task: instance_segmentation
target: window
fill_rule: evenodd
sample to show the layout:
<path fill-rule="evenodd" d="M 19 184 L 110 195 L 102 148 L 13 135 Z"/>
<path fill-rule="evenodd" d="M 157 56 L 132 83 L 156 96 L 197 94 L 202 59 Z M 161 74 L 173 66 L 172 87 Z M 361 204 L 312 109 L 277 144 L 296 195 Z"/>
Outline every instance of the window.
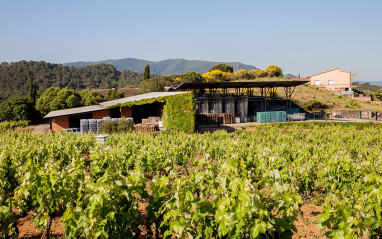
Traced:
<path fill-rule="evenodd" d="M 332 80 L 328 80 L 328 85 L 333 85 L 334 83 L 334 81 Z"/>
<path fill-rule="evenodd" d="M 315 80 L 314 84 L 315 82 L 315 85 L 320 85 L 320 81 L 319 80 Z"/>

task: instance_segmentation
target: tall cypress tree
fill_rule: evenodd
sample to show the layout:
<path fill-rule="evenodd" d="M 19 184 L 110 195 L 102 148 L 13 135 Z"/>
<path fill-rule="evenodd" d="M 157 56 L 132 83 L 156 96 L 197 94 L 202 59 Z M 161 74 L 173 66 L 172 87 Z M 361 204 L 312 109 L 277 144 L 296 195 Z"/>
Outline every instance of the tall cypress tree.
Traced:
<path fill-rule="evenodd" d="M 33 74 L 30 75 L 29 84 L 30 82 L 29 94 L 30 100 L 35 103 L 36 103 L 36 99 L 37 91 L 33 83 L 34 79 L 33 78 Z"/>
<path fill-rule="evenodd" d="M 143 77 L 143 80 L 147 80 L 150 79 L 150 70 L 149 65 L 146 65 Z"/>

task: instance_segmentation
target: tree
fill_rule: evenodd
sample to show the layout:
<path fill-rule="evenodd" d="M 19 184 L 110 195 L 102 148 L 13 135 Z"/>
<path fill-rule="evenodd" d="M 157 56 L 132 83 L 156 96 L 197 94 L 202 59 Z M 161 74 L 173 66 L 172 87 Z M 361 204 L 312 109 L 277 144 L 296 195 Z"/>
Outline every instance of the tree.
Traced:
<path fill-rule="evenodd" d="M 233 66 L 230 66 L 226 64 L 222 63 L 220 64 L 214 65 L 214 66 L 210 68 L 209 72 L 211 72 L 215 70 L 219 70 L 224 72 L 233 73 Z"/>
<path fill-rule="evenodd" d="M 114 89 L 109 89 L 107 93 L 107 101 L 119 99 L 124 97 L 124 96 L 123 92 L 118 92 Z"/>
<path fill-rule="evenodd" d="M 178 79 L 183 83 L 188 82 L 188 83 L 192 83 L 203 82 L 203 78 L 201 74 L 197 72 L 187 72 L 180 75 L 179 75 Z"/>
<path fill-rule="evenodd" d="M 37 91 L 35 86 L 34 85 L 33 80 L 34 82 L 33 75 L 32 73 L 30 76 L 29 83 L 30 83 L 29 92 L 29 96 L 32 102 L 35 104 L 36 102 Z"/>
<path fill-rule="evenodd" d="M 144 72 L 143 79 L 144 80 L 150 79 L 150 70 L 149 65 L 146 65 L 145 68 Z"/>
<path fill-rule="evenodd" d="M 103 101 L 103 97 L 101 93 L 100 92 L 88 89 L 87 89 L 80 91 L 81 101 L 82 105 L 85 106 L 95 105 Z"/>
<path fill-rule="evenodd" d="M 36 109 L 41 112 L 41 114 L 45 115 L 51 111 L 76 107 L 82 106 L 80 94 L 71 89 L 65 88 L 61 89 L 57 87 L 51 87 L 45 91 L 37 101 L 36 105 Z"/>
<path fill-rule="evenodd" d="M 224 81 L 228 81 L 228 77 L 230 74 L 231 73 L 221 71 L 219 70 L 214 70 L 210 72 L 208 72 L 202 75 L 203 78 L 206 79 L 207 82 Z"/>
<path fill-rule="evenodd" d="M 269 65 L 267 69 L 265 70 L 268 74 L 269 77 L 281 77 L 282 75 L 282 71 L 280 67 L 276 65 Z"/>
<path fill-rule="evenodd" d="M 28 120 L 34 123 L 39 121 L 40 119 L 40 115 L 36 109 L 35 108 L 35 104 L 29 99 L 25 97 L 16 96 L 14 97 L 9 98 L 0 104 L 0 121 L 13 121 Z"/>
<path fill-rule="evenodd" d="M 173 75 L 171 76 L 162 76 L 159 78 L 153 78 L 146 80 L 141 83 L 140 90 L 141 88 L 140 93 L 159 92 L 161 92 L 165 90 L 164 87 L 167 86 L 173 85 L 176 81 L 177 75 Z"/>

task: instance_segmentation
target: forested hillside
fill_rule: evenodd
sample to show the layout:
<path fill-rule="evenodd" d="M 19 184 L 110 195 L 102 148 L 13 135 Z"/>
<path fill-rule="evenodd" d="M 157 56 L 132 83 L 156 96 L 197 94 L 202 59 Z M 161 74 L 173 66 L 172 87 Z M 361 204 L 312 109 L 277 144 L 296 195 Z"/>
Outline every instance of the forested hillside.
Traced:
<path fill-rule="evenodd" d="M 150 72 L 154 74 L 166 75 L 181 74 L 190 71 L 194 71 L 202 74 L 206 72 L 213 66 L 220 63 L 224 63 L 233 67 L 233 69 L 235 72 L 241 69 L 248 71 L 253 70 L 259 70 L 255 66 L 249 65 L 244 64 L 239 62 L 214 62 L 197 60 L 175 59 L 170 59 L 159 61 L 150 61 L 133 58 L 123 58 L 125 59 L 110 60 L 106 60 L 94 62 L 77 62 L 65 63 L 66 66 L 82 67 L 101 63 L 113 65 L 117 70 L 121 71 L 126 70 L 143 73 L 146 65 L 149 64 L 150 66 Z"/>
<path fill-rule="evenodd" d="M 118 71 L 113 65 L 101 64 L 88 66 L 79 68 L 64 66 L 60 64 L 56 64 L 44 62 L 26 61 L 21 61 L 8 64 L 5 62 L 1 63 L 0 68 L 0 101 L 15 95 L 20 95 L 24 96 L 28 94 L 29 87 L 29 83 L 28 79 L 32 73 L 34 76 L 34 83 L 40 93 L 53 86 L 62 88 L 67 87 L 71 89 L 80 90 L 88 88 L 93 89 L 99 89 L 120 88 L 132 86 L 138 88 L 143 79 L 143 74 L 129 71 Z"/>

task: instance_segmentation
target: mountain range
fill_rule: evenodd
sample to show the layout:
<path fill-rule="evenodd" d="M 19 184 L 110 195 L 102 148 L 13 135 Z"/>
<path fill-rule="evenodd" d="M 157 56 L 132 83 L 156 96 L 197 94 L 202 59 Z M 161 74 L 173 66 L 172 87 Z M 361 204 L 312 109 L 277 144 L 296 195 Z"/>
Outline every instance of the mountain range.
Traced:
<path fill-rule="evenodd" d="M 81 67 L 104 63 L 112 65 L 119 71 L 127 70 L 134 72 L 143 73 L 146 65 L 150 65 L 150 73 L 153 74 L 166 75 L 181 74 L 189 71 L 193 71 L 198 72 L 202 74 L 206 72 L 213 66 L 220 63 L 224 63 L 228 65 L 233 66 L 235 72 L 238 70 L 243 69 L 247 71 L 259 69 L 257 67 L 250 65 L 245 64 L 238 62 L 216 62 L 196 60 L 176 59 L 170 59 L 159 61 L 151 61 L 133 58 L 125 58 L 123 59 L 109 60 L 105 60 L 93 62 L 87 62 L 81 61 L 77 62 L 73 62 L 62 64 L 66 66 Z"/>
<path fill-rule="evenodd" d="M 382 81 L 360 81 L 354 80 L 354 82 L 359 82 L 359 84 L 363 84 L 368 83 L 371 85 L 382 86 Z"/>

